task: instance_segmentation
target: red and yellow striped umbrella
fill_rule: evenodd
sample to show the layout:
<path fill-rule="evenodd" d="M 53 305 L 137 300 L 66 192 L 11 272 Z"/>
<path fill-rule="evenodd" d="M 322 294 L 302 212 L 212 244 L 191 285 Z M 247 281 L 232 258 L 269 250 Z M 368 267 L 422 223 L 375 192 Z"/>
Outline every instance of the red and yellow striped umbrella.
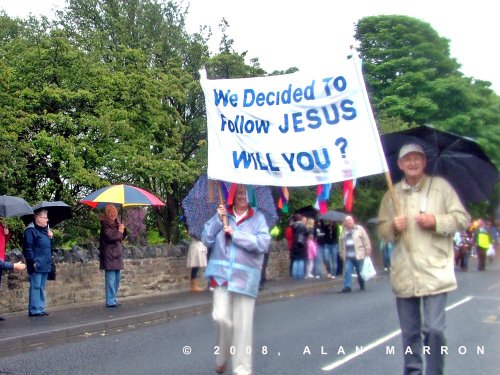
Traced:
<path fill-rule="evenodd" d="M 143 206 L 147 205 L 156 206 L 165 206 L 165 203 L 161 201 L 158 197 L 147 191 L 138 187 L 124 184 L 114 185 L 102 188 L 88 195 L 88 196 L 81 200 L 81 203 L 88 205 L 94 208 L 103 208 L 108 204 L 119 205 L 123 207 L 136 206 Z"/>

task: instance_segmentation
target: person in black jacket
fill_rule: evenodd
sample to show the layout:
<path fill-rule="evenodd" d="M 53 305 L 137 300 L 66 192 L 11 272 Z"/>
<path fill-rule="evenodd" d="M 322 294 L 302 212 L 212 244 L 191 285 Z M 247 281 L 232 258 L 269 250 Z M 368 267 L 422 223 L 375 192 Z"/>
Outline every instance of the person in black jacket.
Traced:
<path fill-rule="evenodd" d="M 23 248 L 23 254 L 25 258 L 30 282 L 29 294 L 28 315 L 34 317 L 50 315 L 45 311 L 46 305 L 45 289 L 48 275 L 51 270 L 52 259 L 51 256 L 53 234 L 48 227 L 48 213 L 45 209 L 35 212 L 33 223 L 29 224 L 24 233 Z"/>
<path fill-rule="evenodd" d="M 293 237 L 291 253 L 292 265 L 292 279 L 303 279 L 305 276 L 305 262 L 307 258 L 307 241 L 308 231 L 305 224 L 308 218 L 299 214 L 294 214 L 294 221 L 292 225 L 292 229 Z"/>
<path fill-rule="evenodd" d="M 323 261 L 325 265 L 327 273 L 327 277 L 331 278 L 335 278 L 335 276 L 338 272 L 338 240 L 339 236 L 337 223 L 332 221 L 324 221 L 321 229 L 324 234 L 322 242 L 323 257 Z"/>

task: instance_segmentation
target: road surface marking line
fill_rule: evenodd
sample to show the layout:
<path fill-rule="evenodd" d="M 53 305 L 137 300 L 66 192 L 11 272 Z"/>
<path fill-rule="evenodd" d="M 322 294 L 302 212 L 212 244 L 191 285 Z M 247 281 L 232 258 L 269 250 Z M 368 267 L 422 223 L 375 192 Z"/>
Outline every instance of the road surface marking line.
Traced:
<path fill-rule="evenodd" d="M 401 334 L 401 330 L 396 330 L 381 338 L 371 343 L 366 346 L 362 346 L 362 349 L 350 354 L 346 357 L 341 360 L 333 362 L 333 363 L 322 368 L 323 371 L 330 371 L 342 365 L 359 356 L 372 349 Z M 452 305 L 446 307 L 446 312 L 461 305 L 469 301 L 474 297 L 469 296 L 459 301 Z"/>
<path fill-rule="evenodd" d="M 452 310 L 452 309 L 461 305 L 464 303 L 468 302 L 474 298 L 472 296 L 468 296 L 466 297 L 460 301 L 459 301 L 454 304 L 447 307 L 446 308 L 445 310 L 447 311 Z"/>
<path fill-rule="evenodd" d="M 500 283 L 496 283 L 498 284 L 494 284 L 488 287 L 487 286 L 487 290 L 492 290 L 497 288 L 500 287 Z"/>

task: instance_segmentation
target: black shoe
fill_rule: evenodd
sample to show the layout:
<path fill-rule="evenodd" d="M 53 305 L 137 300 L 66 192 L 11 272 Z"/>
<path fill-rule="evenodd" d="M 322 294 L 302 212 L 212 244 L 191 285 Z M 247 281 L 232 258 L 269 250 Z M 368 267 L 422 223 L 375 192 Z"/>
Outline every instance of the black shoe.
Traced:
<path fill-rule="evenodd" d="M 29 316 L 32 317 L 40 317 L 47 316 L 50 314 L 47 312 L 43 312 L 39 313 L 29 313 Z"/>
<path fill-rule="evenodd" d="M 115 303 L 117 304 L 106 305 L 107 308 L 111 308 L 118 307 L 122 304 L 119 303 Z"/>
<path fill-rule="evenodd" d="M 6 319 L 5 318 L 0 316 L 0 321 L 5 321 Z"/>
<path fill-rule="evenodd" d="M 351 288 L 347 287 L 343 288 L 341 292 L 343 293 L 347 293 L 351 292 Z"/>

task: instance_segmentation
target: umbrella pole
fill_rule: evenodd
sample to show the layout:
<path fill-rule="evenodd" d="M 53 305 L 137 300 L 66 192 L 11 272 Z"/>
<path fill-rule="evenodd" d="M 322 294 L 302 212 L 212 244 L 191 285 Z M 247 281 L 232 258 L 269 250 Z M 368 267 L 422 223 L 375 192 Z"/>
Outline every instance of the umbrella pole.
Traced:
<path fill-rule="evenodd" d="M 395 192 L 393 183 L 389 171 L 386 171 L 385 174 L 386 180 L 393 203 L 396 211 L 396 215 L 399 216 L 401 215 L 401 209 Z M 403 233 L 402 231 L 402 237 L 405 248 L 409 250 L 409 244 L 408 240 L 407 233 L 405 230 Z"/>

